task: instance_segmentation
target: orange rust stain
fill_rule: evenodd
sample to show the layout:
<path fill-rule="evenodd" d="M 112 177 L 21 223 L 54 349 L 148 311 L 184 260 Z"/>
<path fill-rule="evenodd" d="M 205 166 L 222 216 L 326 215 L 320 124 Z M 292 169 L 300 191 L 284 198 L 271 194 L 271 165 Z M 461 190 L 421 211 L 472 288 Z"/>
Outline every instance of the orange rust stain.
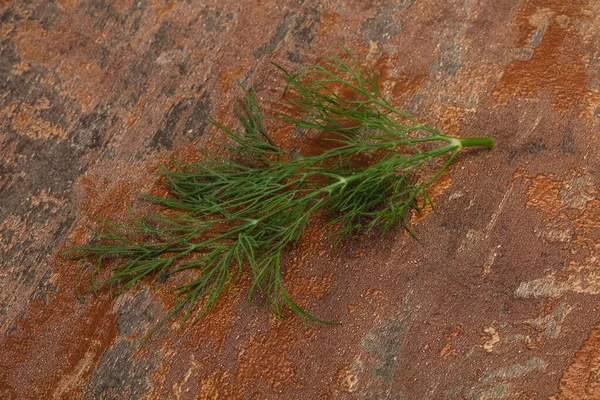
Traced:
<path fill-rule="evenodd" d="M 596 399 L 600 398 L 600 323 L 591 331 L 582 347 L 576 353 L 569 367 L 563 373 L 559 385 L 558 393 L 551 397 L 552 400 L 583 399 Z"/>
<path fill-rule="evenodd" d="M 596 91 L 588 91 L 584 93 L 584 105 L 582 109 L 579 114 L 579 118 L 585 118 L 589 120 L 595 117 L 596 113 L 600 108 L 600 92 Z"/>
<path fill-rule="evenodd" d="M 220 79 L 222 90 L 225 94 L 230 91 L 235 80 L 242 75 L 248 68 L 241 66 L 239 67 L 227 70 L 223 70 L 220 74 Z"/>
<path fill-rule="evenodd" d="M 584 8 L 587 3 L 582 0 L 571 1 L 553 0 L 531 0 L 526 3 L 519 16 L 517 22 L 520 28 L 520 37 L 517 45 L 523 47 L 527 45 L 528 38 L 539 28 L 540 23 L 547 24 L 541 42 L 533 48 L 527 50 L 532 53 L 530 60 L 515 60 L 506 70 L 494 93 L 498 100 L 505 103 L 511 98 L 517 96 L 523 96 L 527 98 L 533 98 L 542 90 L 546 88 L 552 88 L 551 102 L 553 106 L 559 110 L 565 111 L 571 109 L 582 99 L 584 90 L 588 82 L 587 67 L 584 56 L 580 50 L 584 44 L 573 24 L 575 18 L 586 18 Z"/>
<path fill-rule="evenodd" d="M 394 62 L 387 53 L 383 53 L 374 64 L 373 67 L 378 76 L 379 82 L 379 90 L 385 93 L 387 88 L 389 87 L 391 98 L 395 103 L 402 103 L 408 101 L 411 97 L 415 95 L 427 78 L 427 73 L 420 73 L 415 75 L 409 74 L 401 74 L 397 77 L 397 72 L 394 66 Z"/>
<path fill-rule="evenodd" d="M 469 111 L 463 107 L 458 106 L 454 104 L 449 104 L 446 108 L 444 112 L 440 122 L 442 123 L 444 133 L 454 136 L 459 136 L 461 126 L 464 122 Z"/>
<path fill-rule="evenodd" d="M 227 371 L 222 373 L 213 373 L 213 374 L 201 379 L 201 387 L 200 392 L 197 397 L 197 400 L 209 400 L 230 399 L 232 395 L 232 389 L 229 383 L 230 374 Z"/>
<path fill-rule="evenodd" d="M 339 134 L 325 131 L 321 131 L 317 136 L 303 143 L 298 143 L 302 148 L 300 151 L 301 154 L 308 157 L 313 156 L 317 156 L 321 154 L 326 151 L 333 150 L 341 145 L 339 140 L 343 139 L 343 136 Z"/>
<path fill-rule="evenodd" d="M 391 91 L 394 100 L 406 100 L 407 98 L 412 96 L 416 93 L 426 80 L 427 76 L 426 74 L 412 75 L 403 74 L 394 81 Z"/>
<path fill-rule="evenodd" d="M 123 214 L 127 211 L 128 202 L 134 197 L 134 183 L 127 181 L 121 181 L 116 183 L 112 190 L 102 197 L 102 203 L 98 204 L 97 198 L 98 194 L 102 192 L 102 188 L 104 185 L 100 182 L 94 182 L 94 186 L 88 188 L 88 195 L 86 200 L 82 204 L 82 209 L 86 212 L 90 212 L 94 211 L 96 216 L 105 216 L 110 218 L 114 218 Z M 88 180 L 87 182 L 92 182 L 94 181 Z M 99 184 L 101 186 L 95 186 Z"/>
<path fill-rule="evenodd" d="M 597 199 L 598 191 L 594 188 L 593 183 L 586 181 L 585 178 L 574 172 L 570 179 L 563 181 L 552 175 L 539 174 L 532 178 L 525 177 L 531 184 L 528 190 L 529 199 L 527 203 L 528 207 L 535 207 L 541 210 L 546 218 L 554 221 L 550 228 L 555 230 L 548 235 L 553 235 L 560 239 L 559 233 L 565 235 L 566 229 L 556 229 L 558 224 L 564 223 L 567 227 L 571 226 L 575 233 L 572 243 L 591 248 L 595 248 L 594 232 L 600 228 L 600 200 Z M 577 181 L 585 183 L 576 184 Z"/>
<path fill-rule="evenodd" d="M 384 52 L 377 60 L 374 64 L 373 67 L 378 77 L 379 89 L 383 90 L 385 84 L 390 78 L 390 58 L 389 54 Z"/>
<path fill-rule="evenodd" d="M 162 17 L 166 14 L 173 10 L 176 6 L 177 5 L 177 1 L 175 0 L 170 0 L 165 6 L 161 8 L 158 8 L 156 13 L 158 17 Z"/>
<path fill-rule="evenodd" d="M 43 105 L 37 104 L 33 107 L 23 104 L 20 107 L 21 111 L 14 120 L 14 127 L 21 133 L 30 138 L 37 139 L 49 139 L 53 137 L 56 137 L 62 140 L 68 139 L 67 132 L 53 125 L 47 121 L 37 117 L 36 112 L 45 108 Z"/>
<path fill-rule="evenodd" d="M 528 190 L 529 199 L 527 203 L 527 206 L 537 207 L 549 215 L 556 215 L 557 211 L 563 207 L 563 204 L 560 198 L 560 190 L 563 182 L 561 182 L 551 175 L 538 174 L 538 175 L 531 179 L 531 185 Z"/>
<path fill-rule="evenodd" d="M 151 167 L 157 172 L 159 166 L 165 166 L 169 167 L 169 162 L 196 162 L 202 160 L 202 156 L 198 148 L 194 145 L 188 145 L 175 148 L 171 154 L 167 155 L 161 155 L 156 158 L 156 165 Z"/>
<path fill-rule="evenodd" d="M 320 36 L 323 37 L 328 36 L 332 29 L 336 26 L 340 14 L 333 12 L 326 12 L 322 14 L 320 24 Z"/>
<path fill-rule="evenodd" d="M 458 353 L 454 346 L 453 342 L 456 338 L 463 330 L 463 325 L 457 325 L 453 327 L 452 331 L 445 336 L 446 342 L 440 351 L 440 357 L 446 359 L 454 356 Z"/>
<path fill-rule="evenodd" d="M 0 348 L 5 349 L 0 354 L 0 365 L 3 371 L 0 377 L 0 392 L 18 398 L 52 398 L 55 393 L 60 393 L 59 398 L 72 398 L 82 394 L 84 384 L 93 372 L 92 366 L 96 364 L 105 350 L 117 335 L 116 316 L 111 314 L 112 302 L 94 300 L 82 305 L 78 303 L 73 293 L 73 286 L 74 277 L 71 271 L 75 269 L 75 264 L 70 262 L 62 264 L 65 271 L 57 282 L 60 288 L 57 294 L 46 305 L 40 300 L 32 301 L 29 305 L 26 318 L 16 322 L 16 330 L 0 340 Z M 72 376 L 72 380 L 63 380 L 68 375 Z M 81 360 L 87 360 L 83 365 Z M 52 313 L 47 312 L 52 308 Z"/>
<path fill-rule="evenodd" d="M 57 6 L 62 12 L 69 13 L 73 13 L 77 8 L 80 4 L 78 0 L 63 0 L 57 4 Z M 116 6 L 118 6 L 120 2 L 122 4 L 122 0 L 117 0 L 112 3 Z"/>
<path fill-rule="evenodd" d="M 303 277 L 300 284 L 304 286 L 309 291 L 310 295 L 316 298 L 320 298 L 326 294 L 330 288 L 333 282 L 333 273 L 326 276 L 321 276 Z"/>
<path fill-rule="evenodd" d="M 454 356 L 458 353 L 451 342 L 448 342 L 440 351 L 440 356 L 444 359 Z"/>

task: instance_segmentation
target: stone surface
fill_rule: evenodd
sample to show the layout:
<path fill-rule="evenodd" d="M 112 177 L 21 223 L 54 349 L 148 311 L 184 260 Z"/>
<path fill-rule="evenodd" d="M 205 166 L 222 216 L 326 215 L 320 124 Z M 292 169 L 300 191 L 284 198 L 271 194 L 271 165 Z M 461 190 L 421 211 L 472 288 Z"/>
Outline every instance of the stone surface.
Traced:
<path fill-rule="evenodd" d="M 458 399 L 600 399 L 600 249 L 598 129 L 600 125 L 600 3 L 592 0 L 374 1 L 303 0 L 259 1 L 126 0 L 106 1 L 0 0 L 0 399 L 48 398 L 63 399 Z M 78 265 L 60 253 L 92 239 L 85 227 L 99 217 L 127 219 L 127 203 L 138 212 L 149 207 L 138 195 L 163 191 L 156 170 L 173 159 L 197 159 L 196 147 L 216 148 L 222 138 L 205 122 L 208 116 L 231 123 L 233 103 L 241 96 L 236 80 L 256 88 L 261 101 L 273 108 L 280 102 L 280 83 L 270 61 L 294 70 L 323 56 L 343 54 L 342 45 L 375 67 L 395 104 L 433 126 L 458 136 L 493 135 L 498 146 L 492 151 L 466 151 L 433 190 L 438 212 L 414 217 L 414 230 L 424 242 L 422 247 L 399 229 L 384 237 L 358 238 L 333 251 L 326 229 L 316 221 L 306 242 L 290 252 L 285 281 L 297 300 L 321 317 L 344 321 L 342 326 L 314 325 L 308 330 L 298 318 L 275 319 L 259 298 L 246 302 L 243 282 L 224 297 L 215 311 L 196 325 L 179 330 L 174 322 L 156 333 L 142 350 L 140 340 L 170 305 L 169 283 L 147 282 L 111 300 L 105 292 L 78 302 L 74 289 Z M 285 141 L 294 133 L 273 132 Z"/>

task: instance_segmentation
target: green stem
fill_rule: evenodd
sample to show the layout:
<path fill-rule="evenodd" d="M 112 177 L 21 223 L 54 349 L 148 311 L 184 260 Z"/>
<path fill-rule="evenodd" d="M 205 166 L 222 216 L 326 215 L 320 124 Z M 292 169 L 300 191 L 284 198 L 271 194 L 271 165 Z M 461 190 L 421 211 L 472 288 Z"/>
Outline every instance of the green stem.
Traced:
<path fill-rule="evenodd" d="M 493 138 L 489 137 L 481 137 L 479 138 L 461 138 L 457 140 L 459 140 L 462 147 L 483 146 L 487 147 L 489 149 L 493 149 L 494 145 L 494 141 Z"/>
<path fill-rule="evenodd" d="M 458 152 L 463 147 L 483 146 L 492 149 L 494 145 L 493 138 L 489 137 L 477 138 L 457 138 L 441 136 L 433 138 L 433 140 L 447 140 L 449 144 L 416 154 L 412 156 L 414 162 L 416 162 L 427 159 L 432 159 L 450 152 L 457 152 L 453 155 L 452 160 Z M 369 173 L 366 171 L 362 171 L 349 176 L 335 176 L 339 181 L 334 182 L 311 193 L 308 197 L 316 197 L 323 193 L 331 194 L 339 185 L 346 185 L 351 182 L 362 178 Z M 432 140 L 431 138 L 420 138 L 414 141 L 427 141 Z"/>

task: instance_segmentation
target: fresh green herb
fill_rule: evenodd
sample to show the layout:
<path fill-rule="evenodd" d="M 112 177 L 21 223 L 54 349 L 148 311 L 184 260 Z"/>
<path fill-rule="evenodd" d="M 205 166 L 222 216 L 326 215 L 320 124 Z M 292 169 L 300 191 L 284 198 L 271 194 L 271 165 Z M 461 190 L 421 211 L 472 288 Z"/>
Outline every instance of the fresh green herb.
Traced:
<path fill-rule="evenodd" d="M 338 242 L 353 233 L 364 233 L 376 228 L 384 232 L 398 224 L 412 233 L 408 224 L 411 211 L 432 203 L 426 190 L 466 146 L 493 147 L 493 138 L 457 138 L 445 135 L 394 108 L 381 93 L 377 76 L 372 68 L 363 70 L 352 56 L 349 63 L 337 58 L 327 59 L 324 65 L 314 65 L 294 76 L 278 65 L 287 82 L 285 92 L 290 111 L 278 117 L 300 129 L 334 134 L 334 146 L 317 155 L 306 156 L 282 149 L 270 136 L 261 111 L 252 92 L 245 90 L 244 107 L 235 109 L 241 127 L 233 129 L 212 121 L 230 140 L 225 146 L 226 156 L 208 153 L 202 162 L 178 164 L 175 168 L 162 172 L 171 193 L 166 197 L 147 197 L 163 208 L 160 212 L 133 218 L 127 226 L 104 220 L 102 229 L 96 230 L 97 242 L 72 249 L 75 256 L 93 261 L 92 281 L 88 291 L 107 285 L 119 294 L 147 276 L 174 275 L 184 271 L 193 271 L 191 280 L 176 288 L 175 306 L 148 334 L 174 315 L 183 313 L 182 324 L 191 317 L 194 322 L 214 307 L 224 290 L 247 268 L 253 279 L 247 298 L 265 290 L 276 313 L 281 316 L 283 304 L 308 321 L 326 322 L 310 314 L 293 301 L 285 288 L 281 261 L 283 252 L 298 242 L 315 213 L 332 215 Z M 110 260 L 116 264 L 108 278 L 101 278 L 102 268 Z M 367 155 L 372 161 L 366 164 L 358 159 Z M 441 163 L 434 162 L 442 155 Z"/>

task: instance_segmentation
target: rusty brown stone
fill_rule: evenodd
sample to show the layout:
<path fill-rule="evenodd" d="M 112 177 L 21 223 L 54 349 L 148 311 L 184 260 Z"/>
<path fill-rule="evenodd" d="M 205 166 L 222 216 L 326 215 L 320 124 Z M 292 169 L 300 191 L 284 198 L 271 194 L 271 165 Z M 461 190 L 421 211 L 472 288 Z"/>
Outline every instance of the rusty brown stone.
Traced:
<path fill-rule="evenodd" d="M 295 0 L 243 2 L 226 0 L 0 1 L 0 398 L 5 399 L 156 399 L 511 399 L 516 398 L 595 399 L 600 395 L 599 360 L 600 239 L 598 130 L 600 126 L 600 8 L 595 1 L 528 0 L 464 1 L 405 0 L 396 2 Z M 400 108 L 449 133 L 460 136 L 493 136 L 498 146 L 492 151 L 466 151 L 432 191 L 437 210 L 414 215 L 413 226 L 423 246 L 399 229 L 385 236 L 368 235 L 335 249 L 322 220 L 315 220 L 307 239 L 287 255 L 286 282 L 295 299 L 321 317 L 344 322 L 341 326 L 314 325 L 309 329 L 292 314 L 281 321 L 272 315 L 260 297 L 245 302 L 248 285 L 242 279 L 200 323 L 180 329 L 174 321 L 156 333 L 142 350 L 139 341 L 172 303 L 169 282 L 160 285 L 158 276 L 111 300 L 105 291 L 79 302 L 74 292 L 77 264 L 60 253 L 92 238 L 85 226 L 101 216 L 126 221 L 128 203 L 139 213 L 151 207 L 137 196 L 166 191 L 154 172 L 174 159 L 197 160 L 196 147 L 217 149 L 223 138 L 205 122 L 208 116 L 232 123 L 232 105 L 241 95 L 236 81 L 257 89 L 257 96 L 271 111 L 281 106 L 281 83 L 270 61 L 294 70 L 327 56 L 343 54 L 342 45 L 375 67 L 381 77 L 381 88 Z M 318 143 L 285 128 L 272 133 L 289 148 L 318 152 Z"/>

